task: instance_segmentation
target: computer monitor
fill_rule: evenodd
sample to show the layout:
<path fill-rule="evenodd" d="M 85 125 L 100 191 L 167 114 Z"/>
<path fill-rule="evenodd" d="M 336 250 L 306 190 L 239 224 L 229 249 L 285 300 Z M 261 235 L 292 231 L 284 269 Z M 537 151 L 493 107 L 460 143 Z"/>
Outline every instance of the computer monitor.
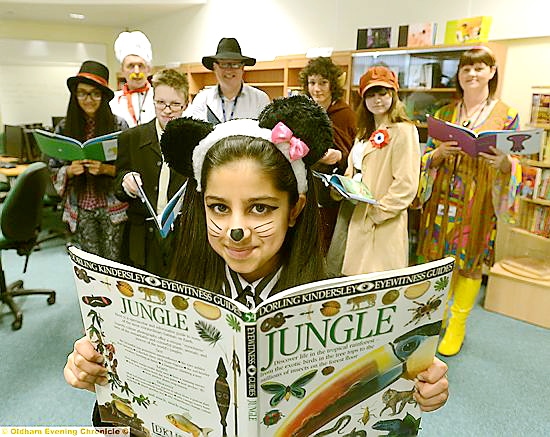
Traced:
<path fill-rule="evenodd" d="M 4 153 L 7 156 L 13 157 L 19 159 L 17 160 L 23 161 L 25 157 L 26 153 L 26 146 L 24 132 L 22 126 L 6 125 L 4 127 L 4 140 L 5 144 Z"/>

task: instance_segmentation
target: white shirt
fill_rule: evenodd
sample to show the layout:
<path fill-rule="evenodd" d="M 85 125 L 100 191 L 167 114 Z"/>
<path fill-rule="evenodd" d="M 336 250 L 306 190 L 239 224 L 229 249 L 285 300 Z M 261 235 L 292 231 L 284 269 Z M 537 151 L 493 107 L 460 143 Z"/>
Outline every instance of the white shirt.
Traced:
<path fill-rule="evenodd" d="M 225 269 L 226 279 L 223 285 L 223 291 L 226 296 L 230 295 L 232 299 L 241 301 L 238 296 L 246 292 L 246 287 L 249 287 L 250 292 L 246 293 L 244 303 L 251 309 L 255 309 L 257 300 L 258 304 L 268 298 L 281 276 L 282 266 L 275 272 L 265 277 L 251 283 L 247 282 L 241 275 L 233 271 L 225 264 Z"/>
<path fill-rule="evenodd" d="M 209 119 L 207 108 L 208 106 L 219 122 L 229 121 L 231 119 L 237 119 L 248 118 L 257 119 L 260 113 L 265 106 L 270 103 L 269 97 L 265 92 L 244 83 L 240 94 L 231 100 L 224 98 L 225 108 L 225 119 L 222 107 L 222 100 L 218 90 L 218 86 L 214 86 L 203 89 L 196 95 L 193 101 L 184 112 L 182 116 L 192 117 L 201 120 L 213 122 L 215 120 Z"/>
<path fill-rule="evenodd" d="M 168 192 L 170 177 L 170 171 L 169 167 L 164 158 L 161 150 L 162 162 L 158 184 L 157 212 L 157 214 L 160 214 L 166 206 L 168 202 Z M 158 118 L 155 123 L 156 131 L 158 139 L 160 145 L 161 138 L 164 131 L 160 125 Z"/>
<path fill-rule="evenodd" d="M 125 119 L 130 127 L 134 127 L 139 124 L 144 124 L 156 117 L 153 99 L 153 90 L 151 86 L 147 92 L 137 93 L 132 93 L 131 96 L 135 115 L 137 122 L 134 119 L 129 111 L 128 106 L 127 96 L 124 96 L 123 91 L 121 90 L 116 91 L 114 97 L 109 104 L 113 113 Z"/>

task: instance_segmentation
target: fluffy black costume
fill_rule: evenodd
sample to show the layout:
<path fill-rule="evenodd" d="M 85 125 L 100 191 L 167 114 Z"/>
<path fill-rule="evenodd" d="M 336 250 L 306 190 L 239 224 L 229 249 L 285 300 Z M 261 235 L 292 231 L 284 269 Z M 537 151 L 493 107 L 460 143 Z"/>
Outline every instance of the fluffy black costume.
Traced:
<path fill-rule="evenodd" d="M 328 148 L 333 147 L 333 135 L 331 122 L 325 110 L 310 98 L 304 95 L 297 95 L 286 98 L 279 98 L 274 100 L 264 108 L 259 117 L 259 126 L 263 128 L 273 129 L 278 122 L 283 122 L 286 126 L 292 130 L 294 136 L 300 139 L 308 145 L 310 152 L 302 159 L 308 168 L 314 164 L 327 152 Z"/>

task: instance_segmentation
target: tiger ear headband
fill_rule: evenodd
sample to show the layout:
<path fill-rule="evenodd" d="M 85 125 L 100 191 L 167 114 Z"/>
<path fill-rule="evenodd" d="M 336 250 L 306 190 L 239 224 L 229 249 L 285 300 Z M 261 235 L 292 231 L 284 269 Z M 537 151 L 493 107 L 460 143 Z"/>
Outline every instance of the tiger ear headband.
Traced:
<path fill-rule="evenodd" d="M 316 163 L 327 151 L 333 142 L 333 135 L 330 121 L 325 111 L 310 98 L 302 95 L 277 99 L 265 107 L 260 116 L 258 121 L 249 119 L 239 119 L 219 124 L 199 141 L 192 153 L 192 173 L 197 184 L 197 191 L 201 191 L 200 178 L 205 157 L 209 149 L 219 141 L 230 136 L 241 135 L 262 138 L 272 143 L 290 162 L 297 181 L 298 190 L 301 194 L 307 192 L 307 172 L 306 168 Z M 179 119 L 187 121 L 181 121 L 177 127 L 179 132 L 171 132 L 170 137 L 181 138 L 177 141 L 165 141 L 167 149 L 173 149 L 172 153 L 165 152 L 165 148 L 162 149 L 170 166 L 181 173 L 189 176 L 190 165 L 188 151 L 190 147 L 182 147 L 186 150 L 184 158 L 180 154 L 181 149 L 176 143 L 187 143 L 182 138 L 193 123 L 205 123 L 190 119 Z M 163 137 L 175 128 L 172 124 L 175 120 L 168 123 Z"/>

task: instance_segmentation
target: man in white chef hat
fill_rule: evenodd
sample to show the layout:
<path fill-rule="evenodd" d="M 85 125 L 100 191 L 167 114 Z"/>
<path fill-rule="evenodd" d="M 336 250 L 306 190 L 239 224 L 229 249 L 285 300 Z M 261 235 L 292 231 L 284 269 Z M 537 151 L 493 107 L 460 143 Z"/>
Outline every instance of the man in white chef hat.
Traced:
<path fill-rule="evenodd" d="M 118 36 L 114 45 L 115 54 L 121 65 L 121 70 L 126 82 L 121 90 L 115 92 L 115 97 L 111 100 L 110 105 L 113 113 L 125 119 L 130 127 L 146 123 L 155 117 L 153 97 L 153 91 L 148 81 L 148 77 L 151 71 L 152 51 L 150 41 L 141 31 L 125 31 Z"/>

